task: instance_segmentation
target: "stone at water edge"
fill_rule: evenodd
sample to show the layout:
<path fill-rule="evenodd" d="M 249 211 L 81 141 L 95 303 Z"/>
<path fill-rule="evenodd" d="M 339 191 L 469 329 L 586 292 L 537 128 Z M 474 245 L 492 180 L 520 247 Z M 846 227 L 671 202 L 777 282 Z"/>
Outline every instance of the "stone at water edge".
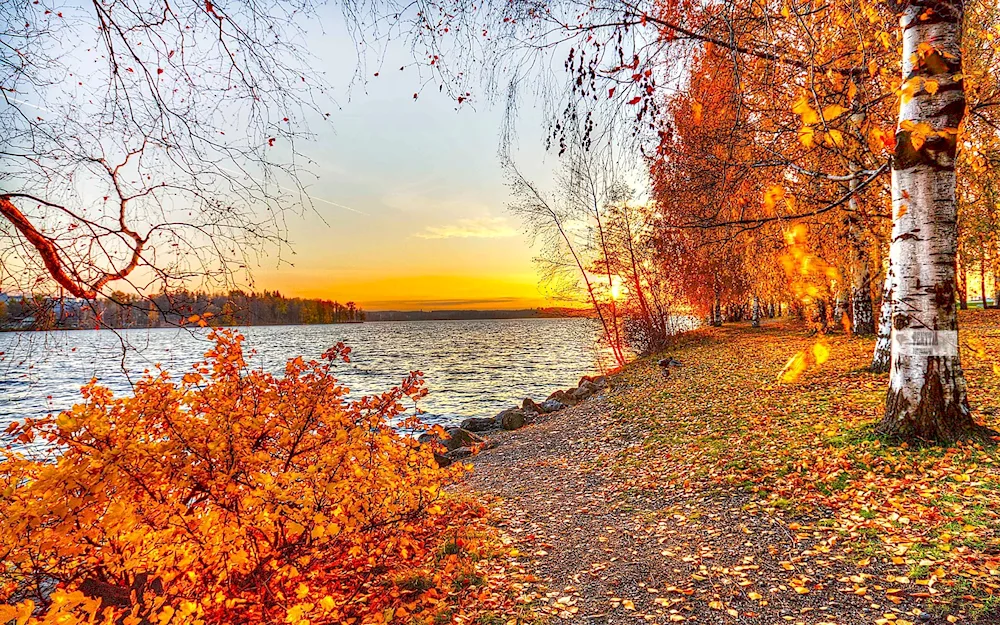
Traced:
<path fill-rule="evenodd" d="M 606 376 L 602 375 L 596 376 L 588 376 L 584 375 L 581 379 L 577 387 L 582 386 L 586 383 L 591 383 L 599 389 L 604 389 L 607 385 L 607 380 Z"/>
<path fill-rule="evenodd" d="M 471 447 L 485 442 L 483 439 L 472 432 L 462 428 L 451 426 L 453 427 L 444 428 L 449 438 L 445 439 L 429 432 L 420 435 L 417 440 L 423 444 L 439 444 L 445 447 L 448 451 L 452 451 L 461 447 Z"/>
<path fill-rule="evenodd" d="M 524 410 L 517 408 L 510 408 L 500 413 L 495 419 L 501 425 L 504 430 L 514 430 L 519 429 L 527 423 L 528 417 Z"/>
<path fill-rule="evenodd" d="M 591 396 L 600 390 L 600 388 L 592 382 L 588 381 L 584 381 L 579 387 L 570 391 L 569 395 L 578 401 L 581 401 Z"/>
<path fill-rule="evenodd" d="M 469 457 L 473 454 L 473 450 L 468 447 L 462 447 L 448 452 L 443 456 L 451 462 Z"/>
<path fill-rule="evenodd" d="M 545 412 L 542 407 L 530 398 L 523 398 L 521 409 L 527 412 L 533 412 L 538 414 Z"/>
<path fill-rule="evenodd" d="M 539 406 L 542 413 L 549 413 L 558 411 L 563 409 L 567 407 L 567 405 L 561 402 L 554 399 L 548 399 Z"/>
<path fill-rule="evenodd" d="M 570 389 L 570 391 L 558 390 L 552 393 L 547 399 L 550 400 L 554 400 L 567 406 L 571 406 L 576 404 L 579 401 L 571 395 L 571 391 L 576 389 Z"/>
<path fill-rule="evenodd" d="M 495 418 L 487 418 L 473 417 L 462 420 L 460 427 L 471 432 L 484 432 L 497 429 L 501 427 Z"/>
<path fill-rule="evenodd" d="M 454 462 L 449 458 L 445 455 L 434 453 L 433 455 L 435 460 L 440 468 L 444 468 L 449 466 Z"/>

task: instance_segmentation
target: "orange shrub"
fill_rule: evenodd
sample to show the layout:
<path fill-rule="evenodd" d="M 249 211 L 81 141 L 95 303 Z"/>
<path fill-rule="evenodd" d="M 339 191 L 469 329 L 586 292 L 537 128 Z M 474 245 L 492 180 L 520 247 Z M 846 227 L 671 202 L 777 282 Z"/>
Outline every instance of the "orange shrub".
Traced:
<path fill-rule="evenodd" d="M 218 330 L 211 335 L 216 344 L 203 361 L 178 382 L 162 371 L 141 380 L 132 397 L 117 397 L 94 382 L 83 388 L 84 402 L 59 415 L 14 425 L 6 433 L 20 443 L 44 441 L 62 450 L 50 460 L 35 460 L 0 449 L 0 599 L 0 623 L 205 623 L 372 623 L 429 619 L 454 603 L 455 589 L 472 574 L 474 555 L 464 549 L 469 523 L 482 515 L 481 507 L 442 493 L 442 487 L 463 469 L 439 469 L 430 452 L 388 426 L 404 414 L 403 402 L 425 393 L 419 372 L 388 393 L 351 402 L 332 374 L 330 362 L 349 351 L 341 345 L 326 354 L 327 362 L 289 360 L 282 377 L 249 368 L 244 358 L 240 334 Z"/>

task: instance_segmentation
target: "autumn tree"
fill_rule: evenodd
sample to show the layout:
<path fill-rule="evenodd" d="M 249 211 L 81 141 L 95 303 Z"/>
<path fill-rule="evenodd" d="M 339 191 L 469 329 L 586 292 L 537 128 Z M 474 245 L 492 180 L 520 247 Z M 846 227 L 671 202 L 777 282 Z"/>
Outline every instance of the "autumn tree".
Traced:
<path fill-rule="evenodd" d="M 387 614 L 418 622 L 447 618 L 473 604 L 499 606 L 505 599 L 485 585 L 491 544 L 480 523 L 484 510 L 474 502 L 446 494 L 443 487 L 461 474 L 461 467 L 439 468 L 431 449 L 398 430 L 416 425 L 406 410 L 426 392 L 418 371 L 384 394 L 353 399 L 335 377 L 335 362 L 349 352 L 342 344 L 326 352 L 324 361 L 290 360 L 279 376 L 249 367 L 240 334 L 219 330 L 205 360 L 175 378 L 163 370 L 152 371 L 137 384 L 134 395 L 119 397 L 95 382 L 84 387 L 80 403 L 62 414 L 13 424 L 6 432 L 22 451 L 0 447 L 0 622 L 41 623 L 385 623 Z M 25 449 L 57 446 L 62 452 L 53 458 L 34 458 Z M 451 592 L 471 584 L 481 588 L 456 599 Z"/>
<path fill-rule="evenodd" d="M 643 151 L 655 145 L 667 95 L 687 78 L 683 68 L 698 47 L 715 46 L 730 56 L 740 94 L 759 76 L 767 76 L 775 114 L 747 118 L 758 131 L 758 145 L 773 152 L 769 160 L 753 159 L 776 174 L 772 184 L 786 188 L 801 209 L 774 215 L 757 214 L 704 225 L 721 228 L 815 220 L 820 214 L 841 222 L 845 242 L 856 250 L 841 263 L 856 308 L 865 309 L 882 254 L 870 252 L 879 244 L 882 220 L 892 221 L 889 279 L 885 304 L 890 319 L 892 359 L 885 419 L 878 429 L 894 437 L 946 441 L 980 435 L 968 409 L 957 346 L 955 307 L 955 160 L 967 104 L 961 46 L 964 30 L 991 25 L 964 21 L 965 3 L 916 0 L 896 3 L 845 0 L 818 6 L 808 3 L 754 3 L 737 0 L 701 5 L 683 2 L 634 2 L 586 3 L 575 0 L 554 0 L 542 4 L 522 2 L 491 4 L 471 12 L 462 4 L 432 2 L 420 7 L 427 31 L 435 36 L 482 37 L 485 48 L 502 60 L 491 64 L 523 76 L 561 55 L 566 73 L 565 89 L 546 91 L 554 116 L 553 133 L 560 148 L 560 134 L 603 111 L 609 120 L 628 120 L 634 146 Z M 859 194 L 878 191 L 881 184 L 891 188 L 892 210 L 877 201 L 868 207 Z M 986 100 L 971 105 L 976 117 L 996 104 Z M 875 314 L 854 315 L 866 333 Z M 762 140 L 769 133 L 777 144 Z"/>

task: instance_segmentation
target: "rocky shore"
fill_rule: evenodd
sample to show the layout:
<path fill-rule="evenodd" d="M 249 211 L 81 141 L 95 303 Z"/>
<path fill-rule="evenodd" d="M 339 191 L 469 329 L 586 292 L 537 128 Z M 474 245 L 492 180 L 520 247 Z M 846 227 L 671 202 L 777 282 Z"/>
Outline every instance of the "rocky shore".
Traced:
<path fill-rule="evenodd" d="M 554 413 L 575 405 L 601 392 L 607 385 L 606 375 L 594 376 L 583 376 L 576 387 L 556 390 L 540 403 L 530 398 L 524 398 L 520 406 L 512 406 L 491 417 L 475 417 L 464 419 L 459 426 L 438 427 L 419 435 L 418 442 L 433 446 L 438 464 L 444 466 L 473 455 L 479 451 L 494 446 L 489 436 L 495 433 L 518 430 L 535 422 L 539 415 Z"/>

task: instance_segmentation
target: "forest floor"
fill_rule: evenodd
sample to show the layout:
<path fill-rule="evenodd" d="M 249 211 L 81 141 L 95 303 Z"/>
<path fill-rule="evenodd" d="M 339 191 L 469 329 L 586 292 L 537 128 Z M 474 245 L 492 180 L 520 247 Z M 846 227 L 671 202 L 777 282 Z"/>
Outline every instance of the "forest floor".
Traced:
<path fill-rule="evenodd" d="M 878 438 L 871 427 L 881 413 L 887 377 L 867 372 L 874 341 L 834 334 L 818 341 L 799 326 L 777 319 L 755 330 L 742 323 L 688 334 L 669 354 L 684 364 L 665 375 L 652 357 L 624 368 L 604 396 L 542 418 L 533 426 L 497 436 L 498 447 L 475 456 L 467 487 L 495 502 L 498 523 L 520 561 L 543 581 L 533 608 L 540 618 L 599 624 L 653 622 L 779 624 L 1000 623 L 1000 451 L 964 444 L 946 449 L 890 446 Z M 1000 430 L 1000 383 L 992 355 L 1000 352 L 1000 311 L 963 313 L 963 354 L 970 398 L 977 419 Z M 792 356 L 801 350 L 808 366 L 795 381 L 778 382 L 778 375 Z"/>

